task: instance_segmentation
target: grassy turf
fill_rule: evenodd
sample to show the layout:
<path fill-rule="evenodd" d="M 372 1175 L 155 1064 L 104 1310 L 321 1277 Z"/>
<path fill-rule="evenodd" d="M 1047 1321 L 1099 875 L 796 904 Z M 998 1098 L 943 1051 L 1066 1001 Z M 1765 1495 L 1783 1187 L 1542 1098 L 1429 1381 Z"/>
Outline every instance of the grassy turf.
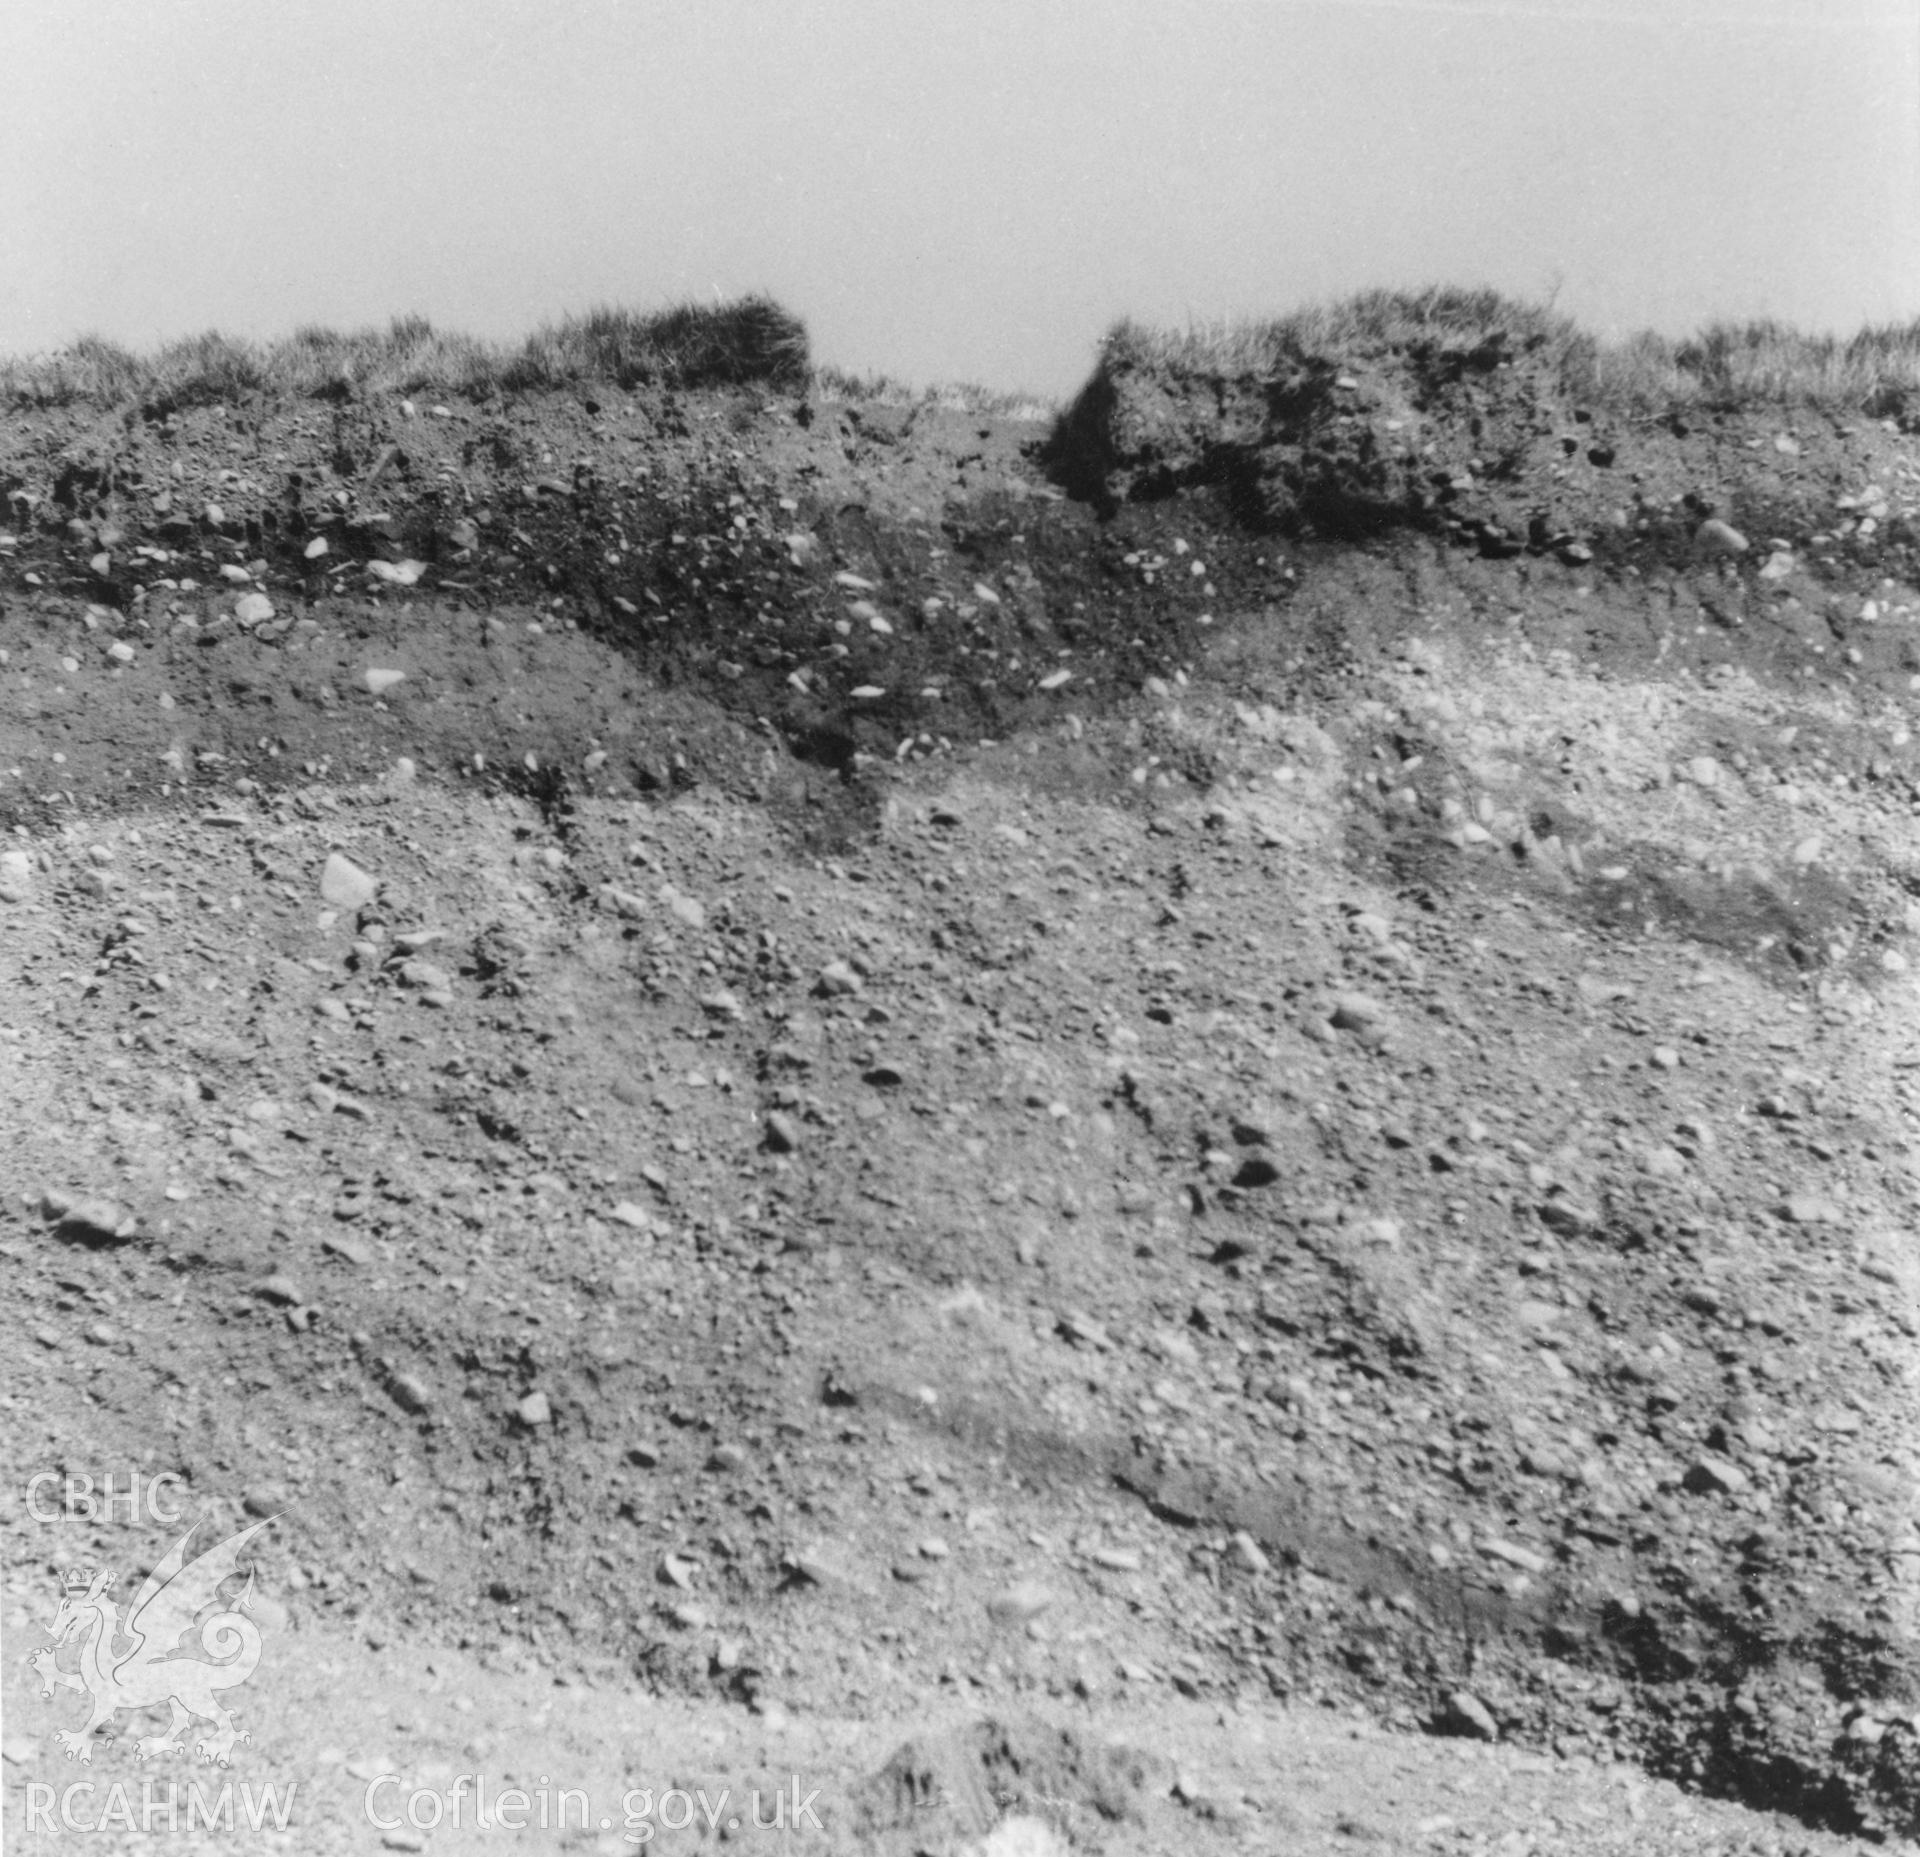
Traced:
<path fill-rule="evenodd" d="M 934 406 L 1008 417 L 1044 418 L 1054 409 L 1033 397 L 959 383 L 918 389 L 885 377 L 810 366 L 807 330 L 797 317 L 764 296 L 680 306 L 654 312 L 602 307 L 540 327 L 515 348 L 435 329 L 423 316 L 398 317 L 385 328 L 346 332 L 310 327 L 263 345 L 208 331 L 139 355 L 95 334 L 48 355 L 0 360 L 0 409 L 136 405 L 157 412 L 261 396 L 322 399 L 397 394 L 473 399 L 601 382 L 689 389 L 752 385 L 813 392 L 826 401 Z M 1568 398 L 1638 412 L 1796 404 L 1881 417 L 1920 408 L 1920 321 L 1862 329 L 1849 336 L 1809 334 L 1775 322 L 1717 323 L 1681 340 L 1648 333 L 1604 344 L 1559 312 L 1482 289 L 1435 287 L 1417 291 L 1375 290 L 1279 316 L 1168 329 L 1122 320 L 1100 345 L 1095 378 L 1131 370 L 1270 377 L 1313 362 L 1344 364 L 1411 349 L 1475 349 L 1497 341 L 1506 352 L 1545 357 Z"/>
<path fill-rule="evenodd" d="M 1313 362 L 1347 364 L 1415 348 L 1473 350 L 1497 342 L 1507 353 L 1531 353 L 1547 361 L 1568 398 L 1629 410 L 1659 412 L 1701 406 L 1731 409 L 1762 404 L 1805 405 L 1883 417 L 1920 404 L 1920 322 L 1866 328 L 1849 336 L 1810 334 L 1776 322 L 1717 323 L 1681 340 L 1648 333 L 1604 344 L 1549 307 L 1520 302 L 1491 291 L 1438 287 L 1415 291 L 1374 290 L 1278 317 L 1163 329 L 1123 320 L 1108 333 L 1100 349 L 1096 375 L 1135 370 L 1234 376 L 1276 376 Z"/>
<path fill-rule="evenodd" d="M 798 318 L 767 298 L 752 296 L 716 305 L 683 305 L 652 313 L 603 307 L 541 327 L 515 349 L 436 329 L 422 316 L 397 317 L 387 328 L 345 332 L 307 326 L 276 342 L 257 344 L 210 331 L 139 355 L 91 334 L 50 355 L 0 361 L 0 408 L 138 405 L 161 412 L 262 394 L 288 398 L 340 398 L 395 393 L 475 399 L 603 381 L 627 388 L 645 384 L 684 389 L 757 384 L 797 390 L 811 379 L 807 331 Z"/>

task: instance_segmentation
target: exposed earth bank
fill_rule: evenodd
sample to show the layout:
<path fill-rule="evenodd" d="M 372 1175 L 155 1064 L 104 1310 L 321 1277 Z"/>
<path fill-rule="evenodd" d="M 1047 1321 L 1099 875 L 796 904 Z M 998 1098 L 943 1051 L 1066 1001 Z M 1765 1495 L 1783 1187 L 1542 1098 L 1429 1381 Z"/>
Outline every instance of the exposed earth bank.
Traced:
<path fill-rule="evenodd" d="M 245 403 L 171 415 L 15 414 L 0 433 L 0 982 L 4 1011 L 9 1487 L 39 1472 L 172 1471 L 216 1525 L 272 1515 L 256 1587 L 284 1644 L 371 1646 L 783 1724 L 1019 1715 L 1152 1746 L 1174 1717 L 1360 1707 L 1378 1727 L 1511 1743 L 1574 1777 L 1621 1763 L 1838 1832 L 1911 1832 L 1917 1819 L 1913 1071 L 1919 466 L 1897 425 L 1766 408 L 1630 420 L 1541 398 L 1518 356 L 1466 357 L 1440 393 L 1404 358 L 1339 357 L 1294 396 L 1174 376 L 1084 400 L 1059 430 L 926 407 L 618 391 L 481 405 Z M 953 1847 L 1015 1805 L 1089 1850 L 1273 1843 L 1288 1784 L 1094 1778 L 1090 1753 L 1057 1795 L 1011 1766 L 957 1819 L 844 1804 L 840 1837 Z M 19 1678 L 71 1565 L 158 1558 L 168 1531 L 41 1521 L 18 1503 L 6 1515 L 9 1780 L 64 1765 L 17 1738 L 72 1715 Z M 1502 1837 L 1441 1805 L 1373 1829 L 1396 1849 L 1467 1848 Z M 1541 1848 L 1628 1848 L 1646 1832 L 1568 1821 Z"/>

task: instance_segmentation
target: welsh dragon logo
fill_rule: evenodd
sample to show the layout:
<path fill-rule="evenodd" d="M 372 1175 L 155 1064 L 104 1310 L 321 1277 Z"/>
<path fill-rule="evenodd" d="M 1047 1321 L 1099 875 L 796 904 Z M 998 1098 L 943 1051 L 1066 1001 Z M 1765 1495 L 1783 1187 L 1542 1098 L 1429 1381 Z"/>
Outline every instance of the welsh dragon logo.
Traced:
<path fill-rule="evenodd" d="M 95 1736 L 118 1712 L 168 1704 L 172 1716 L 166 1732 L 137 1739 L 134 1755 L 142 1761 L 183 1748 L 182 1735 L 194 1717 L 212 1723 L 212 1730 L 193 1744 L 197 1757 L 226 1767 L 236 1741 L 252 1741 L 218 1697 L 251 1677 L 261 1657 L 262 1636 L 247 1612 L 254 1582 L 250 1565 L 243 1591 L 230 1602 L 221 1601 L 219 1587 L 239 1572 L 241 1553 L 271 1518 L 228 1537 L 186 1562 L 187 1547 L 202 1523 L 196 1521 L 150 1572 L 120 1619 L 118 1603 L 107 1596 L 115 1578 L 113 1571 L 77 1568 L 65 1575 L 63 1597 L 50 1627 L 51 1642 L 27 1659 L 52 1697 L 57 1686 L 81 1691 L 92 1697 L 91 1715 L 79 1729 L 55 1731 L 66 1758 L 90 1765 Z M 216 1661 L 174 1653 L 181 1639 L 210 1604 L 221 1608 L 197 1624 L 198 1647 Z M 60 1669 L 55 1661 L 61 1647 L 79 1639 L 78 1670 Z M 131 1640 L 131 1649 L 115 1652 L 118 1639 Z"/>

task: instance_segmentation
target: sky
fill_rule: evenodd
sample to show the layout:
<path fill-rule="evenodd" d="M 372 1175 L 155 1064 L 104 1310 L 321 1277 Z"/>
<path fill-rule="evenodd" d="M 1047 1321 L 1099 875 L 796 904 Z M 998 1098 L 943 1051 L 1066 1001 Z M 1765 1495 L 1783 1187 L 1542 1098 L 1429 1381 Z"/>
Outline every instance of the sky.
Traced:
<path fill-rule="evenodd" d="M 0 353 L 41 352 L 93 331 L 137 347 L 212 327 L 262 339 L 311 323 L 354 328 L 406 313 L 503 341 L 568 311 L 768 292 L 805 318 L 817 361 L 924 383 L 953 379 L 1061 396 L 1085 378 L 1100 334 L 1120 316 L 1177 324 L 1282 310 L 1370 285 L 1485 284 L 1557 305 L 1604 335 L 1766 314 L 1820 330 L 1920 317 L 1920 5 L 1910 0 L 727 0 L 8 0 L 0 70 Z"/>

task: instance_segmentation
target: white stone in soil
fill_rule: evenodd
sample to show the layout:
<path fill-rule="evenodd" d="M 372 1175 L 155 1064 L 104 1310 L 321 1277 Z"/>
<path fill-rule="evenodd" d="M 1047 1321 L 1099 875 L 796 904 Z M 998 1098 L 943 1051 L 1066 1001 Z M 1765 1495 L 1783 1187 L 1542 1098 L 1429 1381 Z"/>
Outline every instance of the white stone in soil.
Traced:
<path fill-rule="evenodd" d="M 372 901 L 378 890 L 378 880 L 341 853 L 335 852 L 328 856 L 321 876 L 320 889 L 322 900 L 332 907 L 343 910 L 358 909 Z"/>
<path fill-rule="evenodd" d="M 996 1593 L 989 1599 L 987 1607 L 990 1616 L 999 1623 L 1026 1624 L 1038 1617 L 1054 1603 L 1054 1594 L 1038 1582 L 1029 1580 L 1018 1582 Z"/>

